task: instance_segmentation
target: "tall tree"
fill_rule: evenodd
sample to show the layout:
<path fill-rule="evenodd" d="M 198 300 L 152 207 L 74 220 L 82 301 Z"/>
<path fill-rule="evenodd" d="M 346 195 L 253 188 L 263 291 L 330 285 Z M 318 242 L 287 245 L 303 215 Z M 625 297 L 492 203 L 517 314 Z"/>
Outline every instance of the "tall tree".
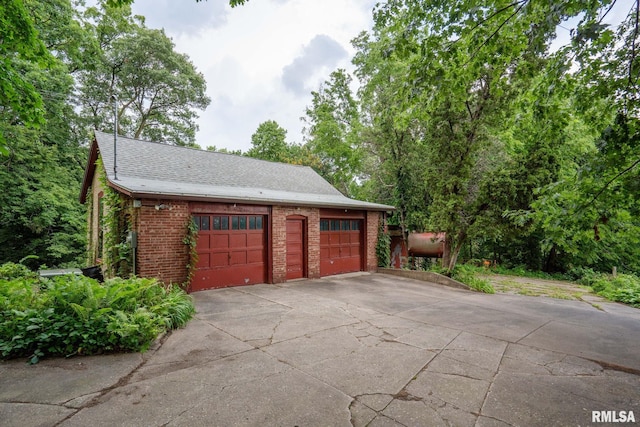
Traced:
<path fill-rule="evenodd" d="M 86 29 L 92 32 L 100 47 L 99 54 L 85 60 L 90 67 L 79 72 L 78 81 L 83 115 L 89 117 L 91 126 L 97 129 L 112 129 L 114 100 L 117 106 L 119 132 L 138 138 L 167 142 L 179 145 L 193 145 L 195 141 L 197 110 L 206 108 L 211 100 L 205 95 L 206 84 L 203 76 L 195 68 L 186 55 L 175 52 L 173 43 L 161 30 L 147 29 L 143 22 L 132 17 L 129 7 L 112 8 L 101 3 L 101 7 L 88 8 L 84 16 Z"/>
<path fill-rule="evenodd" d="M 251 138 L 252 148 L 246 154 L 247 156 L 277 162 L 286 162 L 290 155 L 288 146 L 285 140 L 287 131 L 283 128 L 274 120 L 269 120 L 260 124 Z"/>
<path fill-rule="evenodd" d="M 36 67 L 43 69 L 53 60 L 39 36 L 31 15 L 23 0 L 7 0 L 0 9 L 0 113 L 2 117 L 0 124 L 0 155 L 8 155 L 8 149 L 6 145 L 12 126 L 23 126 L 36 128 L 44 123 L 44 112 L 41 95 L 25 75 L 25 69 Z"/>
<path fill-rule="evenodd" d="M 9 129 L 10 137 L 7 142 L 10 154 L 0 159 L 0 185 L 4 190 L 0 195 L 0 262 L 9 261 L 16 262 L 29 255 L 36 255 L 37 259 L 30 261 L 34 267 L 42 265 L 55 266 L 81 263 L 85 245 L 85 230 L 84 209 L 77 201 L 77 193 L 86 160 L 86 150 L 81 146 L 84 135 L 78 134 L 75 125 L 77 117 L 73 107 L 73 81 L 68 67 L 77 45 L 68 42 L 70 35 L 77 33 L 78 27 L 73 18 L 73 10 L 69 1 L 61 0 L 42 2 L 29 0 L 23 2 L 42 44 L 51 50 L 47 69 L 43 69 L 37 61 L 25 61 L 21 63 L 22 78 L 37 92 L 42 100 L 42 124 L 36 128 L 28 126 L 25 122 L 13 120 L 7 109 L 0 116 L 0 123 Z"/>
<path fill-rule="evenodd" d="M 427 226 L 428 207 L 430 199 L 424 174 L 425 146 L 420 137 L 420 121 L 408 114 L 414 104 L 412 97 L 412 88 L 406 84 L 405 77 L 409 69 L 409 63 L 397 57 L 391 58 L 387 56 L 388 46 L 385 40 L 372 40 L 369 34 L 363 33 L 352 42 L 358 51 L 353 61 L 357 68 L 356 72 L 361 84 L 359 95 L 363 129 L 361 133 L 361 140 L 366 154 L 363 163 L 364 175 L 367 179 L 364 183 L 359 196 L 365 199 L 390 204 L 397 208 L 389 219 L 391 224 L 400 226 L 406 241 L 410 230 L 424 230 Z"/>
<path fill-rule="evenodd" d="M 329 80 L 325 81 L 317 92 L 312 92 L 312 105 L 306 109 L 306 115 L 303 119 L 307 125 L 305 130 L 306 136 L 306 143 L 314 154 L 320 158 L 322 163 L 321 174 L 344 194 L 349 196 L 353 194 L 357 185 L 357 179 L 360 175 L 363 156 L 359 133 L 361 128 L 358 106 L 350 87 L 352 79 L 342 68 L 331 73 Z"/>

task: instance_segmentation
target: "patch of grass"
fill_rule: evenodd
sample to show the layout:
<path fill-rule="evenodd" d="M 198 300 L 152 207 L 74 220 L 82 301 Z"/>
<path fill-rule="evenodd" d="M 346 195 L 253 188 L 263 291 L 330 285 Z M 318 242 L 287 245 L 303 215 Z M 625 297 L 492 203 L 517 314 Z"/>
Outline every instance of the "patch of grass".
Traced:
<path fill-rule="evenodd" d="M 495 274 L 511 275 L 512 276 L 525 277 L 542 279 L 555 280 L 571 280 L 571 277 L 561 273 L 550 273 L 539 271 L 534 271 L 526 269 L 525 267 L 519 266 L 508 268 L 498 265 L 497 266 L 493 266 L 488 269 L 481 267 L 477 267 L 485 270 Z"/>
<path fill-rule="evenodd" d="M 60 276 L 50 279 L 42 279 L 28 272 L 24 274 L 12 274 L 10 279 L 0 278 L 0 355 L 3 359 L 27 356 L 33 364 L 44 356 L 64 356 L 124 351 L 145 351 L 160 332 L 184 326 L 196 313 L 191 298 L 178 287 L 161 285 L 154 279 L 135 278 L 129 279 L 113 279 L 101 284 L 87 277 L 75 275 Z M 9 270 L 14 271 L 14 267 L 10 265 Z"/>
<path fill-rule="evenodd" d="M 458 265 L 454 270 L 451 277 L 456 280 L 465 284 L 471 288 L 478 291 L 491 294 L 495 294 L 495 290 L 491 284 L 488 280 L 477 277 L 477 271 L 474 267 L 466 265 Z"/>
<path fill-rule="evenodd" d="M 502 277 L 494 277 L 493 282 L 494 289 L 499 292 L 530 296 L 542 296 L 560 299 L 573 300 L 581 300 L 582 295 L 586 294 L 591 292 L 590 288 L 583 286 L 571 284 L 569 286 L 555 285 L 548 283 L 543 284 L 524 281 L 509 280 Z"/>

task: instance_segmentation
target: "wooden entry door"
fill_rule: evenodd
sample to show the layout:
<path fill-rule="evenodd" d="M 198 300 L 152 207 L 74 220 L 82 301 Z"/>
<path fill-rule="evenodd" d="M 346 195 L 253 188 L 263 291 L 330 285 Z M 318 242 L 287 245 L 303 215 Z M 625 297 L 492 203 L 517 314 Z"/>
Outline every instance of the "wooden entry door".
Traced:
<path fill-rule="evenodd" d="M 294 218 L 286 220 L 286 280 L 291 280 L 305 277 L 305 260 L 304 227 L 305 222 L 304 219 Z"/>

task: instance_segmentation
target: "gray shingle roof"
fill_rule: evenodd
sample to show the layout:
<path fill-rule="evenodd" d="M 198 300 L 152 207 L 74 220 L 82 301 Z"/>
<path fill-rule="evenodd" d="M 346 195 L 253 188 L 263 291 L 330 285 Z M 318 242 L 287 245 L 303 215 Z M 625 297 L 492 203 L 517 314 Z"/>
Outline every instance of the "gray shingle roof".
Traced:
<path fill-rule="evenodd" d="M 95 131 L 95 136 L 109 182 L 136 197 L 151 196 L 166 196 L 248 203 L 273 204 L 376 210 L 392 210 L 391 206 L 360 201 L 347 198 L 309 167 L 272 162 L 241 156 L 206 151 L 132 139 L 118 135 L 117 146 L 117 180 L 114 179 L 113 164 L 113 134 Z"/>

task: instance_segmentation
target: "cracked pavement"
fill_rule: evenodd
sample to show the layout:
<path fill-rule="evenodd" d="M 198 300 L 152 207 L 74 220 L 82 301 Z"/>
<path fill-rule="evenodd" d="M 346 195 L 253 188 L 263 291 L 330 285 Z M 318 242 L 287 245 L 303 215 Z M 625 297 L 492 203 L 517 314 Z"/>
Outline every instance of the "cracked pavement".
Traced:
<path fill-rule="evenodd" d="M 211 425 L 348 426 L 550 426 L 591 425 L 592 410 L 632 411 L 640 422 L 640 310 L 613 303 L 604 303 L 601 311 L 584 302 L 512 295 L 487 295 L 384 274 L 359 273 L 276 285 L 257 285 L 206 291 L 193 294 L 198 313 L 187 327 L 164 336 L 146 353 L 45 360 L 32 367 L 21 361 L 0 362 L 0 426 L 207 426 Z"/>

